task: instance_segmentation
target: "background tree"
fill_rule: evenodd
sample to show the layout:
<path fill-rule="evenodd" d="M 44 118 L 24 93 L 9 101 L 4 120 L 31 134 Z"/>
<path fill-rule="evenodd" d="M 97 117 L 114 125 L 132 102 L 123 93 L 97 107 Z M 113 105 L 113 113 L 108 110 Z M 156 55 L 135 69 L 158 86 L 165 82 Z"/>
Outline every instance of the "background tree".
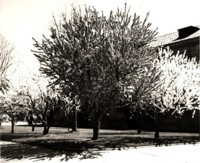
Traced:
<path fill-rule="evenodd" d="M 14 48 L 5 38 L 6 37 L 2 37 L 4 36 L 0 34 L 0 91 L 4 93 L 4 92 L 8 90 L 9 86 L 8 83 L 8 79 L 6 77 L 8 69 L 12 64 L 13 59 L 13 55 L 12 55 Z"/>
<path fill-rule="evenodd" d="M 43 135 L 44 135 L 48 134 L 50 127 L 53 125 L 55 117 L 54 116 L 55 111 L 58 109 L 59 105 L 59 99 L 57 95 L 56 91 L 54 91 L 50 88 L 47 87 L 48 83 L 48 80 L 42 76 L 35 75 L 35 76 L 24 85 L 19 86 L 21 89 L 20 94 L 26 98 L 26 103 L 29 108 L 27 116 L 27 119 L 28 123 L 32 126 L 32 130 L 33 132 L 37 121 L 38 122 L 41 122 L 44 129 L 43 130 Z"/>
<path fill-rule="evenodd" d="M 4 92 L 8 91 L 9 87 L 9 82 L 7 78 L 7 73 L 9 68 L 12 64 L 13 59 L 13 55 L 12 55 L 14 48 L 5 38 L 4 36 L 0 34 L 0 92 L 2 93 L 6 93 Z M 3 119 L 4 114 L 4 110 L 0 108 L 0 125 L 1 127 L 1 123 Z M 2 99 L 4 98 L 3 96 Z"/>
<path fill-rule="evenodd" d="M 43 135 L 49 134 L 48 133 L 51 126 L 52 128 L 55 118 L 55 112 L 59 107 L 59 100 L 55 94 L 50 90 L 46 91 L 48 92 L 41 92 L 36 96 L 32 94 L 28 91 L 23 93 L 24 96 L 28 97 L 27 104 L 29 106 L 28 119 L 32 127 L 32 131 L 34 131 L 34 129 L 36 121 L 38 121 L 42 122 L 43 130 Z"/>
<path fill-rule="evenodd" d="M 60 91 L 59 96 L 60 103 L 60 107 L 65 113 L 65 115 L 67 119 L 68 123 L 68 131 L 71 126 L 72 130 L 72 131 L 76 131 L 77 129 L 77 111 L 80 111 L 80 105 L 81 107 L 80 98 L 79 100 L 78 96 L 73 96 L 70 92 L 68 95 L 62 94 Z"/>
<path fill-rule="evenodd" d="M 16 94 L 7 94 L 3 99 L 2 97 L 1 106 L 1 110 L 3 114 L 8 116 L 10 121 L 11 121 L 11 133 L 14 133 L 14 129 L 15 123 L 19 120 L 21 115 L 24 115 L 24 118 L 27 112 L 27 108 L 26 101 L 22 95 L 14 93 Z"/>
<path fill-rule="evenodd" d="M 160 86 L 162 83 L 161 77 L 162 73 L 162 71 L 155 66 L 153 61 L 148 61 L 149 65 L 147 66 L 141 67 L 140 71 L 136 72 L 133 76 L 128 77 L 124 93 L 125 97 L 124 97 L 126 102 L 129 109 L 132 113 L 137 121 L 138 134 L 139 133 L 141 133 L 142 127 L 142 121 L 145 119 L 143 118 L 152 114 L 149 113 L 153 111 L 152 110 L 151 105 L 148 103 L 152 101 L 152 92 L 156 91 Z M 156 55 L 151 55 L 153 56 L 155 60 Z"/>
<path fill-rule="evenodd" d="M 86 8 L 83 14 L 75 9 L 73 9 L 72 16 L 70 19 L 66 19 L 66 15 L 62 15 L 62 19 L 58 23 L 54 18 L 54 23 L 51 27 L 51 36 L 47 38 L 44 36 L 41 43 L 35 40 L 35 46 L 37 50 L 34 51 L 35 56 L 38 58 L 41 64 L 41 71 L 52 79 L 52 85 L 59 85 L 64 94 L 71 94 L 74 98 L 79 98 L 82 110 L 86 110 L 92 114 L 94 127 L 93 128 L 93 139 L 97 139 L 99 134 L 100 120 L 102 113 L 108 109 L 116 106 L 119 102 L 125 86 L 127 78 L 139 73 L 142 67 L 148 67 L 149 61 L 151 60 L 154 50 L 148 47 L 147 43 L 155 36 L 156 32 L 149 29 L 151 24 L 147 22 L 147 17 L 143 22 L 135 13 L 134 17 L 131 17 L 125 3 L 124 10 L 118 9 L 116 13 L 111 12 L 107 18 L 103 13 L 98 13 L 95 8 Z"/>

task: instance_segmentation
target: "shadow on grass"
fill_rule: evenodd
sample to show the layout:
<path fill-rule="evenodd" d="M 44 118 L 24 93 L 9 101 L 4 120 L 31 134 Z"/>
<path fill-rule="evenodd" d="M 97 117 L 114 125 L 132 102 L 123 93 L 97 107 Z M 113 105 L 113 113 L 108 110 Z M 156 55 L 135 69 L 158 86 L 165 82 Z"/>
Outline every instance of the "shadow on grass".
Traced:
<path fill-rule="evenodd" d="M 2 133 L 1 136 L 1 140 L 6 141 L 13 141 L 13 139 L 19 139 L 28 138 L 33 137 L 31 138 L 36 138 L 41 136 L 41 134 L 35 133 L 30 133 L 32 134 L 28 133 Z"/>
<path fill-rule="evenodd" d="M 199 137 L 193 136 L 187 137 L 183 137 L 177 136 L 179 137 L 162 137 L 158 139 L 152 138 L 133 137 L 125 137 L 113 138 L 109 141 L 104 140 L 105 144 L 104 146 L 107 148 L 112 148 L 113 150 L 118 149 L 118 150 L 125 149 L 132 147 L 136 148 L 142 146 L 167 146 L 171 145 L 186 144 L 197 144 L 195 143 L 199 142 Z"/>
<path fill-rule="evenodd" d="M 1 145 L 1 157 L 7 160 L 27 158 L 37 160 L 44 160 L 45 158 L 50 160 L 55 157 L 60 157 L 60 161 L 66 161 L 73 158 L 86 159 L 90 158 L 91 159 L 100 157 L 102 153 L 101 151 L 109 149 L 116 150 L 126 150 L 129 148 L 136 148 L 140 146 L 162 146 L 162 145 L 166 146 L 174 144 L 194 144 L 200 141 L 198 136 L 178 136 L 160 137 L 159 139 L 155 139 L 150 137 L 142 137 L 142 135 L 135 135 L 137 134 L 130 135 L 122 134 L 121 136 L 116 133 L 114 137 L 113 134 L 101 134 L 98 140 L 95 141 L 89 140 L 55 139 L 51 138 L 46 139 L 42 139 L 41 134 L 14 134 L 6 133 L 1 135 L 1 139 L 5 141 L 15 141 L 20 143 Z"/>
<path fill-rule="evenodd" d="M 50 160 L 55 157 L 60 157 L 60 161 L 66 161 L 71 158 L 75 157 L 80 153 L 76 152 L 69 152 L 65 151 L 48 149 L 43 147 L 26 145 L 26 144 L 17 143 L 15 144 L 11 144 L 1 145 L 1 158 L 5 159 L 7 161 L 15 159 L 21 160 L 26 159 L 37 161 L 42 160 L 42 161 L 46 159 L 49 160 Z"/>
<path fill-rule="evenodd" d="M 6 143 L 1 144 L 1 158 L 6 160 L 7 161 L 15 159 L 21 160 L 26 159 L 37 161 L 42 161 L 46 159 L 49 160 L 53 159 L 55 157 L 59 157 L 60 161 L 66 161 L 73 158 L 86 159 L 90 158 L 91 159 L 101 156 L 100 149 L 94 149 L 93 145 L 86 143 L 88 142 L 71 140 L 61 139 L 42 139 L 41 134 L 35 133 L 32 134 L 28 133 L 29 134 L 23 133 L 13 133 L 15 134 L 8 133 L 4 133 L 2 134 L 1 135 L 1 141 L 3 141 Z M 15 142 L 11 144 L 6 142 Z M 93 149 L 93 150 L 89 150 L 89 149 Z"/>

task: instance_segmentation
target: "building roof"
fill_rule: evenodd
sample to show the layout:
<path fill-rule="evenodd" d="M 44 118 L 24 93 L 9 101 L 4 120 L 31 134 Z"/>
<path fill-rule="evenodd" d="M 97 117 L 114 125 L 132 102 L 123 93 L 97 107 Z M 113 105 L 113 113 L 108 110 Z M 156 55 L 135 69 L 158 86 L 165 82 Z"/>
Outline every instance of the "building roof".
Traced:
<path fill-rule="evenodd" d="M 193 38 L 200 37 L 200 26 L 189 26 L 181 29 L 179 29 L 175 32 L 163 35 L 155 38 L 150 44 L 150 46 L 154 47 L 161 46 L 174 43 L 179 42 L 185 40 L 191 39 Z M 179 35 L 183 33 L 182 32 L 185 34 L 184 37 L 182 37 Z"/>

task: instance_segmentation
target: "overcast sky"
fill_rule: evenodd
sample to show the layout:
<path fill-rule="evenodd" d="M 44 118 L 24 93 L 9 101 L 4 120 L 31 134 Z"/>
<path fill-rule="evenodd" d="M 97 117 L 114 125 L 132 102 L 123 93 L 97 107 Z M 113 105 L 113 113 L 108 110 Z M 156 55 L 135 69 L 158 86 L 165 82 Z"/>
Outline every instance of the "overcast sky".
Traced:
<path fill-rule="evenodd" d="M 200 10 L 199 8 L 200 4 L 199 0 L 142 0 L 0 0 L 0 32 L 11 42 L 15 45 L 16 49 L 16 54 L 26 65 L 32 71 L 36 71 L 39 65 L 34 57 L 30 51 L 33 48 L 32 43 L 33 45 L 32 37 L 38 38 L 48 30 L 49 24 L 52 19 L 52 15 L 57 15 L 61 12 L 64 11 L 70 14 L 70 10 L 72 2 L 76 6 L 80 5 L 83 6 L 84 4 L 89 5 L 95 6 L 99 11 L 103 11 L 107 14 L 110 10 L 114 10 L 118 7 L 122 8 L 125 2 L 131 7 L 131 15 L 135 12 L 143 18 L 144 18 L 148 11 L 150 14 L 149 20 L 153 25 L 153 29 L 158 28 L 159 35 L 161 35 L 172 32 L 176 31 L 177 29 L 191 25 L 195 26 L 200 25 Z M 28 70 L 22 68 L 22 71 L 26 72 Z"/>

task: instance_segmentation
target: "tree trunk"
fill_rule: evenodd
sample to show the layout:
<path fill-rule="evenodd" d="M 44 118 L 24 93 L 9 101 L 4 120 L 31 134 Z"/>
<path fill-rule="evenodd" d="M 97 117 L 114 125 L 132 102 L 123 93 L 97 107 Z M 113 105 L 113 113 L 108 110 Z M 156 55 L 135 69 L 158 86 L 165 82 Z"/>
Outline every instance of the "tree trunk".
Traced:
<path fill-rule="evenodd" d="M 137 133 L 140 134 L 142 133 L 142 130 L 141 125 L 142 127 L 141 121 L 142 120 L 138 119 L 138 127 L 137 125 L 138 129 L 137 127 Z"/>
<path fill-rule="evenodd" d="M 154 138 L 157 139 L 159 138 L 159 130 L 155 131 L 155 133 Z"/>
<path fill-rule="evenodd" d="M 43 131 L 43 135 L 47 135 L 49 131 L 49 126 L 48 128 L 46 124 L 45 123 Z"/>
<path fill-rule="evenodd" d="M 11 133 L 14 133 L 14 116 L 12 116 L 11 119 Z"/>
<path fill-rule="evenodd" d="M 93 131 L 93 136 L 92 140 L 97 140 L 99 135 L 100 123 L 100 114 L 101 113 L 97 112 L 95 113 L 94 114 L 94 118 Z"/>
<path fill-rule="evenodd" d="M 43 125 L 43 128 L 44 126 L 43 131 L 43 135 L 47 135 L 49 130 L 48 123 L 49 119 L 48 118 L 47 107 L 48 109 L 47 105 L 48 107 L 48 102 L 46 105 L 46 109 L 43 115 L 43 123 L 42 121 Z"/>
<path fill-rule="evenodd" d="M 43 135 L 47 135 L 49 130 L 48 126 L 47 113 L 45 111 L 45 114 L 43 116 L 43 128 L 44 126 L 43 131 Z"/>
<path fill-rule="evenodd" d="M 2 125 L 2 120 L 0 120 L 0 128 Z"/>
<path fill-rule="evenodd" d="M 200 110 L 198 111 L 199 113 L 198 117 L 199 121 L 199 139 L 200 137 Z"/>
<path fill-rule="evenodd" d="M 155 131 L 154 138 L 159 138 L 159 114 L 156 108 L 155 113 Z"/>
<path fill-rule="evenodd" d="M 73 108 L 73 112 L 72 125 L 72 131 L 77 131 L 77 111 L 76 107 Z"/>
<path fill-rule="evenodd" d="M 136 113 L 137 123 L 137 133 L 140 134 L 142 133 L 142 120 L 141 113 Z"/>
<path fill-rule="evenodd" d="M 36 125 L 32 124 L 32 132 L 34 132 L 35 126 Z"/>

